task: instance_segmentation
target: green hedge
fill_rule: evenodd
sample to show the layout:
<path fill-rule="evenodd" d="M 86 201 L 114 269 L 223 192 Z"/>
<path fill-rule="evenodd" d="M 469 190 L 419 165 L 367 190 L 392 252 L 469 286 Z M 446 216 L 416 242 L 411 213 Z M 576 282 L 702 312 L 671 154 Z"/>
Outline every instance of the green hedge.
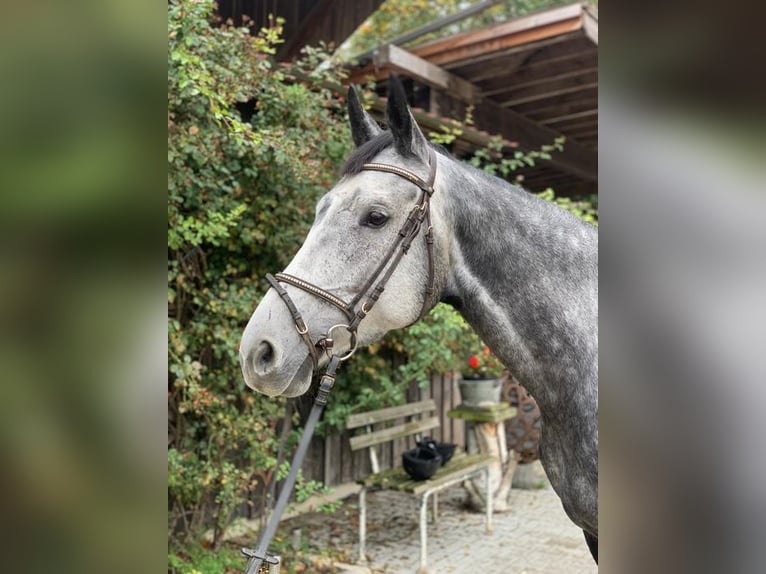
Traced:
<path fill-rule="evenodd" d="M 247 29 L 211 26 L 212 1 L 177 1 L 168 7 L 168 242 L 169 436 L 168 459 L 169 537 L 191 536 L 212 525 L 219 534 L 241 503 L 264 504 L 260 493 L 273 475 L 277 442 L 273 428 L 283 414 L 284 402 L 259 396 L 245 387 L 240 374 L 237 349 L 242 329 L 266 289 L 263 274 L 283 268 L 298 248 L 309 227 L 316 201 L 328 189 L 350 145 L 342 102 L 320 87 L 290 81 L 290 70 L 274 66 L 271 58 L 280 33 L 279 24 L 252 36 Z M 314 68 L 319 54 L 310 54 L 295 66 L 305 72 Z"/>

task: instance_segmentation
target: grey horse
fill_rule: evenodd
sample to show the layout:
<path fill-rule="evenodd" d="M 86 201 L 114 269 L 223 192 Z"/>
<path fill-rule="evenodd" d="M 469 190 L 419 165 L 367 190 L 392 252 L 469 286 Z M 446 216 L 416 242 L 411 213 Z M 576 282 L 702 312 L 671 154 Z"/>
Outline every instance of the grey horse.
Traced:
<path fill-rule="evenodd" d="M 353 299 L 385 256 L 421 192 L 412 182 L 393 173 L 365 170 L 363 165 L 373 162 L 399 167 L 426 180 L 431 157 L 437 162 L 430 211 L 433 240 L 433 288 L 429 295 L 426 288 L 429 280 L 428 252 L 425 241 L 415 241 L 391 276 L 377 302 L 358 326 L 358 344 L 370 344 L 391 330 L 408 326 L 440 301 L 452 304 L 537 400 L 542 416 L 541 461 L 568 517 L 584 531 L 587 544 L 597 562 L 598 532 L 598 330 L 598 230 L 563 210 L 515 186 L 458 161 L 429 144 L 413 118 L 400 82 L 392 77 L 387 108 L 388 131 L 383 131 L 361 106 L 353 87 L 349 89 L 348 108 L 355 149 L 346 162 L 340 182 L 317 203 L 315 220 L 304 243 L 285 271 L 346 300 Z M 270 396 L 299 396 L 309 389 L 314 369 L 328 363 L 323 353 L 316 366 L 306 347 L 306 336 L 317 342 L 332 326 L 347 321 L 338 308 L 304 290 L 288 285 L 284 286 L 304 318 L 309 333 L 301 337 L 290 312 L 274 288 L 269 290 L 251 317 L 241 340 L 240 361 L 247 386 Z"/>

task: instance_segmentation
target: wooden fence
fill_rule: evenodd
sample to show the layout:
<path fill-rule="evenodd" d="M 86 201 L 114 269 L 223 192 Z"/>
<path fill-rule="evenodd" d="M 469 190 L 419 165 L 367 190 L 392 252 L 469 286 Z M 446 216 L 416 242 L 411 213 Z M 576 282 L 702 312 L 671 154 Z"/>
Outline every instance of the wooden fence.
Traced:
<path fill-rule="evenodd" d="M 368 451 L 364 449 L 352 454 L 349 445 L 349 434 L 344 432 L 324 437 L 315 437 L 310 446 L 303 468 L 304 475 L 307 479 L 320 480 L 330 487 L 353 481 L 371 473 Z M 407 394 L 407 403 L 433 398 L 437 409 L 435 415 L 439 417 L 440 428 L 431 430 L 431 436 L 438 441 L 454 443 L 465 447 L 465 426 L 463 421 L 449 418 L 446 412 L 460 404 L 458 388 L 458 376 L 448 373 L 433 376 L 428 388 L 421 388 L 415 383 L 411 384 Z M 379 448 L 378 459 L 381 470 L 400 465 L 402 452 L 415 446 L 413 438 L 399 439 L 387 448 Z"/>

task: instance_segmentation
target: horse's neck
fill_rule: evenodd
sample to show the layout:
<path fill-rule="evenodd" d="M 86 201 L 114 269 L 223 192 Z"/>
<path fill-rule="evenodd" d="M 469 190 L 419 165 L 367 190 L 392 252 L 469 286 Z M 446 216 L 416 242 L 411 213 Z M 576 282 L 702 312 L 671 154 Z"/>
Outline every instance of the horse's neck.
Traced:
<path fill-rule="evenodd" d="M 593 410 L 597 401 L 597 236 L 594 228 L 540 199 L 497 179 L 453 163 L 449 174 L 448 212 L 454 226 L 454 236 L 450 249 L 451 267 L 444 295 L 445 300 L 454 304 L 469 323 L 541 404 L 549 406 L 548 415 L 557 416 L 555 406 L 569 403 L 567 409 Z"/>

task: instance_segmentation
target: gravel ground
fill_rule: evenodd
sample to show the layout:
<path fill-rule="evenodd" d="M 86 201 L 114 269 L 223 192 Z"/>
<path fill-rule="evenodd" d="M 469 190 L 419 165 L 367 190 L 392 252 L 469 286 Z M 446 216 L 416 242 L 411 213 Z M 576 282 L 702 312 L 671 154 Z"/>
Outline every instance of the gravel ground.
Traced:
<path fill-rule="evenodd" d="M 464 508 L 466 493 L 459 486 L 440 494 L 440 514 L 438 524 L 430 524 L 428 532 L 428 568 L 435 574 L 474 572 L 485 574 L 590 574 L 598 571 L 587 549 L 582 532 L 567 518 L 555 493 L 551 489 L 511 491 L 511 512 L 494 515 L 494 533 L 489 535 L 484 532 L 484 515 Z M 417 571 L 419 558 L 418 501 L 413 497 L 390 490 L 368 493 L 367 566 L 376 574 L 413 574 Z M 313 548 L 331 548 L 355 561 L 358 554 L 358 513 L 356 495 L 345 499 L 343 507 L 330 516 L 312 513 L 293 520 L 290 524 L 291 528 L 300 527 Z"/>

